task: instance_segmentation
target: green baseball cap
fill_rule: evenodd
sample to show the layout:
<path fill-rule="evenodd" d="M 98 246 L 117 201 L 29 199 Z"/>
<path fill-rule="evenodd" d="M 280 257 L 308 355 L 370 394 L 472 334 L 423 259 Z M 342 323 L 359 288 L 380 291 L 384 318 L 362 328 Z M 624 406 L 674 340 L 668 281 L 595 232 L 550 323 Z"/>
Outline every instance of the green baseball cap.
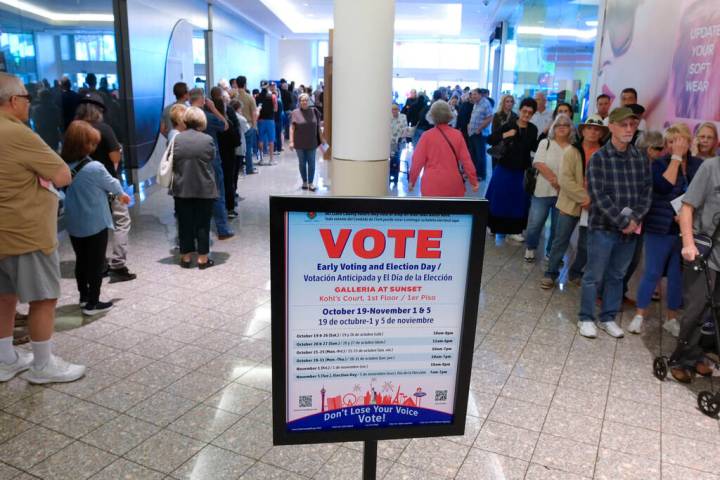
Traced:
<path fill-rule="evenodd" d="M 627 107 L 620 107 L 612 110 L 609 116 L 609 123 L 618 123 L 623 121 L 629 118 L 634 118 L 639 120 L 640 118 L 631 108 Z"/>

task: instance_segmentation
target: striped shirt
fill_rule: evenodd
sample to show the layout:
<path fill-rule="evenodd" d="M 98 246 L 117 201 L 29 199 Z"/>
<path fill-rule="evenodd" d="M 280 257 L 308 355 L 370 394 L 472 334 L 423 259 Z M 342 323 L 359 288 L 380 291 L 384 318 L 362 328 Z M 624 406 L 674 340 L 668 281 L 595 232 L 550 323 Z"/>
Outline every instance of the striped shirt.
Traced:
<path fill-rule="evenodd" d="M 589 228 L 612 231 L 622 231 L 633 219 L 638 225 L 649 210 L 652 199 L 652 175 L 649 162 L 643 153 L 633 145 L 628 145 L 627 150 L 623 152 L 617 150 L 610 140 L 592 156 L 587 169 L 588 192 L 591 200 L 589 218 Z M 622 213 L 627 206 L 630 210 L 627 215 Z"/>
<path fill-rule="evenodd" d="M 487 98 L 483 97 L 473 107 L 468 129 L 471 136 L 479 133 L 485 136 L 490 136 L 490 124 L 489 122 L 482 131 L 478 132 L 482 122 L 488 118 L 493 116 L 492 107 L 490 102 Z"/>

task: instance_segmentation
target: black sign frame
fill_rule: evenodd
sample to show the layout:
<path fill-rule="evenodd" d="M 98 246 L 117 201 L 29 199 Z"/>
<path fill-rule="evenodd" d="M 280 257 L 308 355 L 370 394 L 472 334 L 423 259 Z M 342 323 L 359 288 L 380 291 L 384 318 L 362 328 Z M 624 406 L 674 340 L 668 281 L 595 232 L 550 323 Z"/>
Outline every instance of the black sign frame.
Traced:
<path fill-rule="evenodd" d="M 487 201 L 478 199 L 327 197 L 319 196 L 270 196 L 271 307 L 273 444 L 281 445 L 365 441 L 456 435 L 464 435 L 482 272 L 486 229 L 489 206 Z M 287 283 L 286 272 L 287 216 L 289 212 L 377 213 L 382 214 L 459 214 L 472 216 L 471 234 L 458 359 L 453 422 L 446 424 L 400 427 L 379 427 L 364 429 L 345 429 L 334 431 L 321 430 L 315 431 L 293 432 L 287 430 L 287 392 L 286 388 L 287 366 Z"/>

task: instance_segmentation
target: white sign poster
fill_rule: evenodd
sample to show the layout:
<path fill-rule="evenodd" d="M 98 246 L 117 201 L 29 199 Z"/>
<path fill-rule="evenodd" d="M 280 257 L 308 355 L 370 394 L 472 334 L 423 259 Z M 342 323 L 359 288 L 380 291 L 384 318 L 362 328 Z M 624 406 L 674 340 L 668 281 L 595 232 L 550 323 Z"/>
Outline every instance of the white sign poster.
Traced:
<path fill-rule="evenodd" d="M 287 430 L 293 432 L 320 430 L 358 429 L 452 423 L 472 224 L 472 215 L 323 213 L 289 212 L 286 218 L 286 300 Z"/>

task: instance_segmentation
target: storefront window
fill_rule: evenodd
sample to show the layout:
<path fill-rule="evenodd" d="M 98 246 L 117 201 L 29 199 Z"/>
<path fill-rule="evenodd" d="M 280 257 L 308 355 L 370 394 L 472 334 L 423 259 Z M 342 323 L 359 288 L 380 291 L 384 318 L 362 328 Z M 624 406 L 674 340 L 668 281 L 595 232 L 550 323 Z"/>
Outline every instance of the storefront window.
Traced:
<path fill-rule="evenodd" d="M 589 96 L 598 11 L 597 5 L 587 5 L 574 2 L 555 4 L 552 8 L 532 2 L 520 6 L 516 16 L 519 20 L 508 28 L 503 60 L 503 70 L 499 89 L 501 93 L 510 93 L 518 98 L 534 95 L 538 90 L 547 93 L 549 103 L 548 108 L 554 108 L 558 102 L 572 103 L 576 122 L 586 115 Z"/>
<path fill-rule="evenodd" d="M 47 0 L 35 0 L 32 5 L 19 2 L 6 5 L 2 12 L 2 32 L 0 36 L 0 52 L 5 59 L 6 70 L 22 79 L 32 97 L 30 125 L 53 149 L 60 150 L 65 128 L 74 118 L 80 96 L 88 91 L 96 91 L 106 106 L 103 121 L 112 127 L 121 145 L 127 142 L 124 117 L 125 113 L 120 101 L 112 0 L 73 0 L 72 4 Z M 79 20 L 58 20 L 58 18 L 78 18 Z M 83 17 L 84 13 L 95 14 Z"/>

